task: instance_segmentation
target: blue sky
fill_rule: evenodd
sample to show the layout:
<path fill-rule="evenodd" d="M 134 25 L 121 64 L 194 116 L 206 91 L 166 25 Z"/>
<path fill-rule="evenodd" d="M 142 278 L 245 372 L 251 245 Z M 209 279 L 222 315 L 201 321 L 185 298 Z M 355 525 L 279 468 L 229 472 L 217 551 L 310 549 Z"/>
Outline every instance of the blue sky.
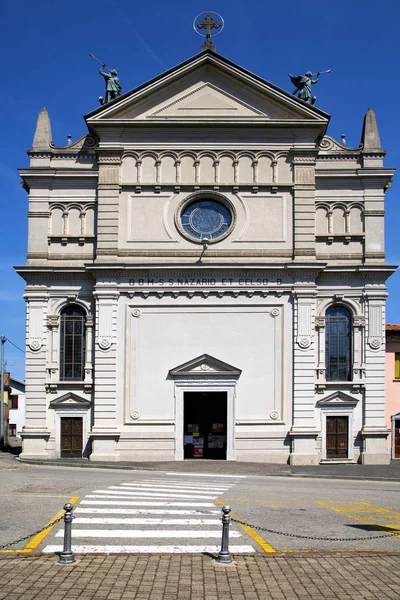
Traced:
<path fill-rule="evenodd" d="M 13 266 L 25 264 L 27 221 L 27 195 L 21 187 L 17 168 L 29 165 L 25 150 L 31 146 L 38 111 L 45 105 L 51 117 L 53 140 L 57 145 L 65 145 L 69 133 L 74 141 L 86 132 L 83 116 L 98 106 L 98 96 L 104 93 L 103 80 L 98 73 L 98 64 L 89 57 L 90 52 L 118 71 L 125 92 L 198 53 L 202 39 L 192 30 L 193 17 L 206 10 L 218 11 L 225 19 L 225 29 L 215 40 L 217 52 L 287 91 L 293 91 L 287 75 L 329 69 L 333 72 L 321 77 L 320 83 L 314 87 L 318 106 L 332 116 L 328 133 L 337 139 L 345 132 L 348 146 L 359 146 L 363 115 L 370 105 L 376 112 L 382 145 L 387 152 L 385 166 L 400 168 L 400 144 L 396 142 L 400 131 L 397 116 L 400 104 L 399 44 L 400 4 L 397 0 L 338 0 L 331 2 L 287 0 L 283 2 L 214 0 L 212 4 L 191 0 L 134 2 L 130 0 L 71 0 L 67 2 L 16 0 L 0 4 L 0 55 L 2 86 L 0 102 L 2 116 L 0 155 L 0 196 L 2 204 L 3 224 L 0 240 L 0 333 L 23 350 L 25 330 L 24 282 L 13 271 Z M 400 264 L 399 231 L 399 215 L 396 203 L 400 190 L 395 177 L 394 186 L 386 193 L 386 250 L 388 264 Z M 400 272 L 389 279 L 388 322 L 400 322 Z M 5 355 L 8 369 L 17 377 L 24 378 L 24 354 L 10 343 L 5 344 Z"/>

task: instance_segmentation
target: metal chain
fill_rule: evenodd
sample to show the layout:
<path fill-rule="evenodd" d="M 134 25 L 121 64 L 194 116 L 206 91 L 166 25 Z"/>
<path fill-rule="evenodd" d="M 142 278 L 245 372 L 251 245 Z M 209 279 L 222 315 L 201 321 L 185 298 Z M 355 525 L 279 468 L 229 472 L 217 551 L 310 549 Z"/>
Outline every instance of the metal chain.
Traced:
<path fill-rule="evenodd" d="M 388 533 L 385 533 L 384 535 L 348 538 L 340 538 L 324 537 L 310 536 L 279 531 L 270 529 L 253 524 L 249 524 L 231 517 L 231 521 L 248 527 L 266 532 L 284 536 L 289 537 L 305 539 L 324 541 L 356 541 L 373 540 L 387 537 Z"/>
<path fill-rule="evenodd" d="M 64 518 L 64 514 L 62 516 L 58 518 L 46 525 L 42 528 L 31 534 L 23 537 L 15 541 L 0 545 L 0 550 L 19 543 L 35 536 L 49 528 L 52 527 L 59 522 Z"/>

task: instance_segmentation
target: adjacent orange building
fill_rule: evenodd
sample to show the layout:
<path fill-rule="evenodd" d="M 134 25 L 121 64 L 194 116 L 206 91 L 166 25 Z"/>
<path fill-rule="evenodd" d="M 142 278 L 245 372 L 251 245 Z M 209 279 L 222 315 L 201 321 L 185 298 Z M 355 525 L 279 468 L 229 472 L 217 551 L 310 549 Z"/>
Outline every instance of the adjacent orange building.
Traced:
<path fill-rule="evenodd" d="M 388 437 L 388 446 L 392 459 L 400 459 L 400 324 L 386 324 L 386 422 L 392 433 Z"/>

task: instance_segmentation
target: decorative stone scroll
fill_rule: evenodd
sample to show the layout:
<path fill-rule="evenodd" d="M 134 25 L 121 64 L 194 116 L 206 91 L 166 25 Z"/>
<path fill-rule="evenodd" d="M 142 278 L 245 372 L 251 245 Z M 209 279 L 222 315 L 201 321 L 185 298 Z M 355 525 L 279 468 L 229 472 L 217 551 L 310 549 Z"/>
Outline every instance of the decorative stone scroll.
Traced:
<path fill-rule="evenodd" d="M 102 350 L 106 350 L 110 348 L 111 346 L 111 339 L 107 338 L 103 338 L 99 340 L 98 344 L 99 346 Z"/>
<path fill-rule="evenodd" d="M 312 340 L 312 306 L 309 298 L 306 299 L 298 298 L 297 311 L 297 334 L 296 341 L 299 347 L 303 349 L 306 349 L 310 347 Z"/>
<path fill-rule="evenodd" d="M 27 343 L 30 349 L 35 352 L 41 349 L 43 342 L 43 315 L 45 298 L 35 298 L 33 299 L 28 299 L 28 306 L 27 304 L 29 320 L 28 318 L 29 326 Z"/>
<path fill-rule="evenodd" d="M 383 327 L 382 322 L 382 305 L 369 304 L 369 308 L 368 317 L 369 315 L 368 324 L 368 343 L 371 349 L 378 350 L 381 346 L 383 341 L 382 336 Z"/>
<path fill-rule="evenodd" d="M 97 337 L 97 343 L 100 349 L 104 351 L 109 349 L 111 347 L 113 339 L 113 324 L 114 306 L 117 296 L 109 295 L 103 297 L 99 294 L 98 299 L 98 313 L 97 322 L 98 326 Z"/>

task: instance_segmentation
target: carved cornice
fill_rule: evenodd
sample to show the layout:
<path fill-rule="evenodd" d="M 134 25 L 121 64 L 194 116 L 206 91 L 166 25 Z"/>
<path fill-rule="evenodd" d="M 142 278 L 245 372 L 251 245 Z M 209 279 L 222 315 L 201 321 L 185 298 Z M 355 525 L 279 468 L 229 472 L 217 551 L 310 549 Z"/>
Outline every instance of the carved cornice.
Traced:
<path fill-rule="evenodd" d="M 296 165 L 301 165 L 314 166 L 316 162 L 316 155 L 302 155 L 294 154 L 293 152 L 293 164 Z"/>
<path fill-rule="evenodd" d="M 253 249 L 244 251 L 238 250 L 214 250 L 210 248 L 207 248 L 207 257 L 239 257 L 243 258 L 260 257 L 278 257 L 291 258 L 293 253 L 291 250 L 278 250 L 274 251 Z M 177 257 L 195 257 L 199 258 L 200 252 L 198 247 L 196 250 L 179 250 L 179 252 L 175 250 L 125 250 L 118 250 L 117 255 L 121 257 Z M 115 251 L 111 250 L 108 252 L 104 250 L 101 254 L 115 256 Z M 189 269 L 192 265 L 188 265 Z"/>
<path fill-rule="evenodd" d="M 29 210 L 27 214 L 28 218 L 49 218 L 50 214 L 50 211 L 35 211 Z"/>

